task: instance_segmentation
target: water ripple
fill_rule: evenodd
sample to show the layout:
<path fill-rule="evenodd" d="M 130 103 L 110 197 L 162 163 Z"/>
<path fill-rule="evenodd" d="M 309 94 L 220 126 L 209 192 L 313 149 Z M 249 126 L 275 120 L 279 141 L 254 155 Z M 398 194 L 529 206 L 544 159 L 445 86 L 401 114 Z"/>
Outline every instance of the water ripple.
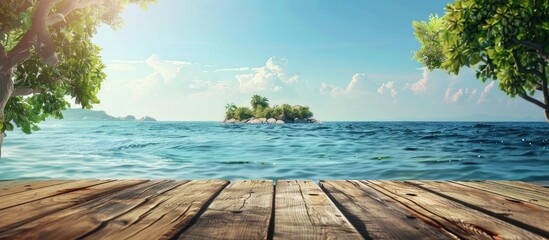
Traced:
<path fill-rule="evenodd" d="M 14 132 L 6 138 L 0 161 L 0 179 L 79 179 L 102 178 L 144 178 L 203 179 L 214 178 L 237 179 L 401 179 L 508 179 L 532 181 L 549 180 L 549 124 L 545 123 L 397 122 L 331 122 L 319 124 L 272 125 L 236 125 L 207 122 L 93 122 L 46 121 L 40 132 L 30 135 Z"/>

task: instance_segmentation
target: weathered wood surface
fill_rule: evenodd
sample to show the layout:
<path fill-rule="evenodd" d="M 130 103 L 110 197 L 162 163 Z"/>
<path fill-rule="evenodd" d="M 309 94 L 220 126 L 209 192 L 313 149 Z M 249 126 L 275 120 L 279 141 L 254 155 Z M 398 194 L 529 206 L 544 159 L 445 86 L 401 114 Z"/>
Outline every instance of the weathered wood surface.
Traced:
<path fill-rule="evenodd" d="M 455 236 L 447 231 L 435 221 L 402 206 L 399 202 L 359 181 L 321 181 L 320 185 L 327 195 L 331 197 L 342 210 L 360 233 L 366 238 L 377 239 L 448 239 Z"/>
<path fill-rule="evenodd" d="M 145 182 L 146 181 L 113 181 L 98 185 L 69 192 L 59 195 L 31 202 L 7 209 L 0 210 L 0 232 L 8 230 L 31 221 L 36 220 L 42 217 L 47 216 L 56 212 L 96 198 L 130 186 Z"/>
<path fill-rule="evenodd" d="M 55 180 L 37 181 L 24 180 L 20 181 L 8 181 L 0 182 L 0 197 L 16 193 L 23 192 L 44 187 L 65 183 L 72 182 L 69 180 Z"/>
<path fill-rule="evenodd" d="M 209 201 L 228 184 L 228 181 L 215 181 L 192 181 L 180 185 L 176 188 L 149 201 L 117 217 L 104 226 L 101 230 L 87 236 L 86 239 L 102 239 L 106 238 L 115 239 L 133 238 L 146 239 L 162 238 L 166 239 L 170 239 L 176 236 L 183 228 L 187 226 L 205 204 Z"/>
<path fill-rule="evenodd" d="M 520 228 L 509 223 L 492 217 L 476 210 L 467 207 L 459 203 L 437 195 L 427 191 L 402 182 L 382 181 L 364 181 L 364 183 L 375 189 L 388 195 L 398 201 L 405 202 L 406 207 L 410 208 L 419 213 L 442 224 L 444 228 L 457 235 L 462 236 L 468 239 L 500 238 L 507 239 L 542 239 L 540 236 Z"/>
<path fill-rule="evenodd" d="M 274 239 L 360 239 L 361 236 L 331 201 L 327 197 L 318 186 L 309 180 L 305 181 L 301 180 L 297 181 L 282 181 L 278 180 L 276 186 L 275 211 Z"/>
<path fill-rule="evenodd" d="M 485 191 L 497 194 L 512 199 L 519 201 L 527 202 L 538 205 L 544 207 L 549 208 L 549 194 L 545 192 L 534 191 L 520 187 L 507 184 L 501 184 L 495 181 L 484 181 L 480 182 L 476 181 L 459 181 L 458 184 L 475 188 Z"/>
<path fill-rule="evenodd" d="M 229 186 L 218 196 L 215 199 L 197 221 L 181 235 L 179 239 L 258 239 L 267 239 L 272 210 L 274 189 L 273 182 L 269 180 L 244 180 L 240 181 L 236 181 Z"/>
<path fill-rule="evenodd" d="M 116 237 L 119 231 L 126 234 L 123 238 L 135 236 L 135 238 L 150 239 L 151 234 L 156 238 L 164 237 L 169 238 L 174 237 L 182 227 L 189 223 L 203 205 L 229 182 L 220 180 L 218 181 L 202 181 L 197 183 L 185 181 L 149 181 L 141 183 L 103 197 L 64 209 L 5 232 L 0 233 L 0 238 L 5 239 L 80 239 L 84 238 L 97 239 L 104 237 L 112 239 L 121 239 Z M 198 189 L 196 185 L 201 185 Z"/>
<path fill-rule="evenodd" d="M 491 194 L 474 188 L 465 188 L 456 183 L 435 181 L 410 181 L 412 184 L 435 194 L 452 200 L 473 209 L 475 209 L 489 215 L 537 233 L 548 236 L 549 234 L 549 209 L 525 202 L 510 199 L 500 195 Z"/>
<path fill-rule="evenodd" d="M 2 201 L 0 201 L 0 210 L 19 205 L 29 202 L 34 201 L 53 196 L 59 195 L 64 193 L 82 189 L 108 182 L 105 180 L 95 180 L 85 181 L 79 180 L 77 181 L 72 181 L 55 185 L 30 190 L 7 195 L 1 197 Z"/>
<path fill-rule="evenodd" d="M 320 188 L 310 180 L 277 181 L 276 186 L 269 180 L 243 180 L 230 183 L 224 180 L 78 180 L 52 180 L 48 181 L 2 181 L 0 185 L 0 239 L 364 239 L 549 239 L 549 189 L 524 182 L 506 181 L 320 181 Z"/>

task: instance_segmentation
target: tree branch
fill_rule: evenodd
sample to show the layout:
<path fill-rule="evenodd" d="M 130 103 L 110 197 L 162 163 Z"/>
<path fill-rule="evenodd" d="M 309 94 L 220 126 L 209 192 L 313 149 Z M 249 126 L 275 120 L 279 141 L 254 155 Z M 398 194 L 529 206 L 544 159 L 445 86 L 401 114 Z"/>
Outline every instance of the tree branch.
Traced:
<path fill-rule="evenodd" d="M 542 91 L 546 107 L 545 109 L 547 114 L 547 111 L 549 111 L 549 91 L 548 86 L 547 77 L 543 77 L 542 80 L 542 84 L 541 82 L 542 87 Z M 541 66 L 543 67 L 543 75 L 546 76 L 546 70 L 545 66 Z M 549 119 L 548 120 L 549 122 Z"/>
<path fill-rule="evenodd" d="M 12 68 L 21 61 L 26 58 L 30 56 L 30 48 L 34 45 L 36 35 L 32 31 L 28 30 L 22 38 L 13 49 L 8 52 L 5 59 L 6 60 L 5 64 L 0 65 L 0 71 L 4 71 Z"/>
<path fill-rule="evenodd" d="M 15 88 L 11 94 L 12 98 L 14 96 L 25 96 L 36 93 L 41 93 L 42 91 L 38 89 L 28 88 Z"/>
<path fill-rule="evenodd" d="M 520 44 L 524 46 L 532 49 L 536 51 L 536 53 L 544 59 L 544 60 L 549 61 L 549 53 L 548 53 L 544 51 L 544 47 L 540 44 L 536 43 L 532 41 L 524 40 L 516 40 L 515 38 L 514 42 Z"/>
<path fill-rule="evenodd" d="M 54 0 L 41 0 L 38 6 L 38 11 L 34 15 L 32 19 L 32 27 L 30 31 L 34 31 L 36 33 L 37 41 L 35 44 L 35 48 L 37 52 L 40 57 L 46 64 L 51 65 L 56 65 L 59 61 L 59 60 L 55 51 L 55 47 L 51 39 L 47 23 L 48 15 L 50 10 L 53 6 Z"/>
<path fill-rule="evenodd" d="M 55 52 L 55 48 L 49 34 L 48 26 L 64 20 L 64 17 L 75 10 L 84 8 L 103 3 L 105 0 L 64 0 L 67 3 L 64 8 L 60 9 L 54 14 L 50 16 L 48 15 L 51 9 L 54 5 L 63 1 L 63 0 L 40 0 L 32 18 L 32 25 L 31 29 L 27 31 L 13 49 L 8 52 L 3 60 L 3 64 L 0 64 L 0 72 L 12 68 L 22 61 L 30 56 L 30 50 L 34 45 L 38 54 L 47 65 L 56 65 L 59 61 Z M 26 6 L 28 2 L 32 3 L 32 1 L 27 1 L 22 4 L 22 8 Z"/>
<path fill-rule="evenodd" d="M 7 56 L 6 51 L 5 53 L 5 48 L 1 43 L 0 45 L 0 61 L 3 61 Z"/>
<path fill-rule="evenodd" d="M 32 18 L 32 27 L 23 36 L 21 40 L 17 43 L 15 47 L 8 52 L 4 64 L 0 64 L 0 71 L 2 71 L 13 68 L 17 64 L 30 56 L 30 50 L 34 44 L 37 51 L 40 56 L 47 64 L 52 65 L 56 64 L 58 61 L 53 44 L 49 35 L 49 31 L 45 23 L 50 10 L 54 2 L 59 0 L 41 0 L 38 4 L 38 8 L 36 9 Z"/>
<path fill-rule="evenodd" d="M 63 8 L 59 9 L 52 15 L 48 17 L 47 21 L 47 25 L 52 25 L 62 21 L 64 22 L 67 15 L 71 13 L 72 11 L 89 7 L 95 5 L 101 4 L 105 1 L 103 0 L 66 0 L 66 4 Z"/>
<path fill-rule="evenodd" d="M 32 1 L 30 0 L 24 0 L 16 11 L 18 13 L 24 12 L 25 11 L 32 6 Z"/>
<path fill-rule="evenodd" d="M 543 109 L 546 109 L 547 106 L 540 101 L 532 97 L 525 93 L 523 93 L 523 94 L 519 96 L 521 97 L 527 101 L 536 105 Z"/>
<path fill-rule="evenodd" d="M 516 68 L 519 73 L 528 74 L 532 74 L 537 76 L 542 79 L 544 78 L 543 74 L 539 71 L 535 69 L 526 69 L 522 64 L 515 51 L 512 52 L 513 59 L 515 63 Z"/>
<path fill-rule="evenodd" d="M 541 82 L 537 81 L 534 81 L 533 84 L 535 86 L 536 90 L 543 91 L 543 87 L 542 83 L 544 78 L 545 78 L 543 73 L 535 69 L 526 69 L 522 64 L 516 53 L 516 51 L 512 51 L 512 56 L 515 63 L 515 66 L 518 72 L 524 74 L 532 74 L 538 76 L 541 80 Z"/>

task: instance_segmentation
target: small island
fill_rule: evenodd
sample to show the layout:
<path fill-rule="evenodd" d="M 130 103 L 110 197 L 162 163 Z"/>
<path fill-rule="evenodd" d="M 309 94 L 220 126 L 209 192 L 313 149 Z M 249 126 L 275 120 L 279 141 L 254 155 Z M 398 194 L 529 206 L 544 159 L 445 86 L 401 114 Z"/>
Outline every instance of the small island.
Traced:
<path fill-rule="evenodd" d="M 75 108 L 70 108 L 63 111 L 63 119 L 67 120 L 78 121 L 155 121 L 157 120 L 149 116 L 144 116 L 140 118 L 136 118 L 136 117 L 132 115 L 128 115 L 124 117 L 115 117 L 108 114 L 105 111 L 99 110 L 81 109 Z"/>
<path fill-rule="evenodd" d="M 251 101 L 250 101 L 252 108 L 246 107 L 238 107 L 233 104 L 227 104 L 225 118 L 222 122 L 225 123 L 238 123 L 261 124 L 275 124 L 298 123 L 320 123 L 316 119 L 312 118 L 313 114 L 310 110 L 308 106 L 304 106 L 296 105 L 292 106 L 288 104 L 276 105 L 272 107 L 269 106 L 269 100 L 265 97 L 258 95 L 253 95 Z"/>

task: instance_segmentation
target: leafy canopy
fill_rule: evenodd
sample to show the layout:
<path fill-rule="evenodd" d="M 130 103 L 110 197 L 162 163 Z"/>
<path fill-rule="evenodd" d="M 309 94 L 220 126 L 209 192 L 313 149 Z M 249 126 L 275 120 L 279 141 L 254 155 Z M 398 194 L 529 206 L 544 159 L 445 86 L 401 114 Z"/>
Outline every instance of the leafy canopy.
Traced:
<path fill-rule="evenodd" d="M 253 95 L 251 100 L 250 103 L 254 112 L 261 108 L 265 109 L 265 108 L 269 107 L 269 101 L 266 97 L 262 97 L 262 96 L 255 94 L 257 95 Z"/>
<path fill-rule="evenodd" d="M 251 101 L 252 109 L 245 107 L 238 107 L 233 104 L 226 104 L 226 111 L 225 118 L 229 119 L 233 118 L 240 121 L 254 117 L 255 118 L 276 118 L 288 120 L 294 120 L 295 118 L 302 119 L 310 118 L 314 115 L 307 106 L 292 106 L 288 104 L 276 105 L 272 107 L 269 106 L 268 99 L 259 95 L 253 95 Z"/>
<path fill-rule="evenodd" d="M 38 43 L 41 47 L 30 45 L 26 48 L 21 48 L 26 55 L 19 61 L 10 69 L 13 82 L 14 90 L 6 104 L 3 116 L 0 120 L 0 130 L 2 135 L 6 131 L 11 131 L 16 127 L 20 127 L 24 133 L 30 133 L 39 129 L 37 124 L 50 116 L 61 119 L 62 111 L 70 106 L 65 97 L 69 96 L 84 108 L 92 108 L 92 104 L 100 103 L 97 94 L 106 75 L 103 71 L 105 67 L 99 55 L 101 48 L 91 41 L 100 24 L 107 24 L 117 29 L 122 23 L 119 14 L 128 3 L 135 3 L 145 7 L 151 0 L 63 0 L 59 1 L 43 0 L 1 0 L 0 5 L 0 51 L 9 57 L 10 51 L 25 45 L 30 37 L 35 36 L 40 40 L 42 30 L 47 32 L 46 40 Z M 44 53 L 49 47 L 54 55 L 59 61 L 54 64 L 46 64 L 50 59 L 44 59 Z M 41 9 L 48 2 L 52 3 L 49 9 L 45 9 L 46 17 L 38 20 Z M 0 67 L 5 66 L 11 67 L 12 63 L 0 56 Z M 41 30 L 38 25 L 47 18 L 47 25 Z"/>
<path fill-rule="evenodd" d="M 442 69 L 457 75 L 462 67 L 471 67 L 475 69 L 477 78 L 484 82 L 488 79 L 499 80 L 499 88 L 512 97 L 519 96 L 545 109 L 546 115 L 549 110 L 549 102 L 547 90 L 549 47 L 549 1 L 531 0 L 458 0 L 446 6 L 446 13 L 442 18 L 435 15 L 430 16 L 429 21 L 413 22 L 416 37 L 423 47 L 415 53 L 414 58 L 431 70 L 436 69 Z M 537 91 L 542 91 L 545 103 L 531 97 Z"/>

